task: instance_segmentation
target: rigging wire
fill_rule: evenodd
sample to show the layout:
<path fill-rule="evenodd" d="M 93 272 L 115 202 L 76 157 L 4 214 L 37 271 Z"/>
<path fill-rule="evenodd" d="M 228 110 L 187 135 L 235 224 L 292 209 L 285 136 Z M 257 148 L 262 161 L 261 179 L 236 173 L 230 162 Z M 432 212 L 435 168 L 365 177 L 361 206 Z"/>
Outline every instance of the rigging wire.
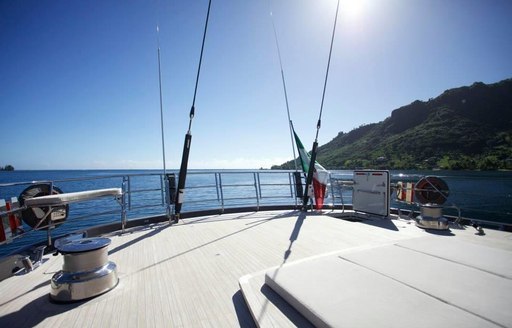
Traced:
<path fill-rule="evenodd" d="M 279 61 L 281 73 L 282 82 L 284 94 L 286 106 L 289 125 L 291 142 L 292 148 L 293 156 L 295 171 L 298 171 L 297 164 L 297 157 L 295 151 L 294 139 L 293 134 L 293 125 L 290 114 L 287 92 L 283 67 L 282 60 L 278 38 L 274 20 L 272 10 L 270 13 L 272 24 L 275 40 Z M 269 3 L 270 6 L 270 0 Z"/>
<path fill-rule="evenodd" d="M 157 40 L 158 48 L 157 46 L 158 59 L 158 63 L 159 85 L 159 92 L 160 108 L 161 142 L 162 146 L 163 166 L 163 173 L 165 177 L 166 171 L 166 161 L 165 152 L 164 133 L 164 129 L 163 118 L 164 120 L 163 111 L 163 105 L 162 88 L 161 65 L 161 59 L 160 36 L 160 32 L 159 25 L 157 25 Z"/>
<path fill-rule="evenodd" d="M 158 66 L 159 90 L 160 112 L 161 139 L 162 150 L 163 168 L 163 175 L 165 187 L 165 196 L 166 214 L 169 219 L 171 218 L 171 198 L 172 196 L 169 187 L 169 179 L 167 176 L 166 166 L 165 145 L 164 125 L 163 104 L 162 84 L 161 67 L 161 56 L 160 37 L 160 33 L 159 22 L 156 27 L 157 35 L 157 44 Z"/>
<path fill-rule="evenodd" d="M 337 5 L 336 12 L 333 29 L 332 34 L 330 47 L 327 66 L 326 71 L 323 90 L 321 103 L 317 125 L 317 130 L 316 134 L 315 141 L 317 141 L 319 132 L 321 125 L 321 119 L 322 115 L 325 96 L 326 89 L 327 85 L 328 77 L 330 66 L 332 51 L 334 40 L 337 22 L 339 6 L 339 0 L 338 0 Z"/>
<path fill-rule="evenodd" d="M 331 59 L 332 51 L 337 23 L 338 15 L 340 0 L 338 0 L 337 3 L 335 18 L 333 28 L 328 59 L 325 77 L 323 90 L 319 115 L 317 123 L 315 140 L 313 144 L 308 172 L 306 180 L 306 191 L 304 195 L 303 202 L 303 210 L 306 210 L 309 201 L 310 195 L 309 190 L 312 186 L 312 181 L 316 159 L 318 143 L 318 139 L 319 131 L 321 127 L 321 121 L 326 90 Z"/>
<path fill-rule="evenodd" d="M 211 4 L 211 0 L 209 0 L 206 19 L 201 48 L 198 67 L 193 98 L 193 100 L 189 116 L 190 120 L 189 121 L 189 125 L 188 132 L 186 133 L 190 133 L 191 129 L 192 121 L 194 117 L 195 113 L 195 104 L 197 92 L 198 87 L 203 55 L 205 42 L 209 19 Z"/>
<path fill-rule="evenodd" d="M 185 136 L 182 158 L 179 175 L 178 184 L 178 193 L 176 199 L 175 214 L 174 223 L 179 221 L 181 209 L 184 197 L 185 188 L 186 176 L 188 165 L 188 161 L 192 136 L 191 131 L 192 123 L 195 113 L 195 103 L 198 87 L 203 55 L 209 19 L 210 13 L 211 4 L 212 0 L 209 0 L 205 24 L 201 48 L 197 73 L 193 98 L 191 109 L 189 115 L 189 121 L 188 130 Z"/>

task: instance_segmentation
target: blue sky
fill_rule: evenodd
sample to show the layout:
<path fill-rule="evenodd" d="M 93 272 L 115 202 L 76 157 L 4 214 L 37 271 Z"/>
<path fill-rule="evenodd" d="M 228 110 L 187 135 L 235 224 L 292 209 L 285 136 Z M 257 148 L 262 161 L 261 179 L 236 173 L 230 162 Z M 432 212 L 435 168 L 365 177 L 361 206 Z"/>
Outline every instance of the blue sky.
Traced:
<path fill-rule="evenodd" d="M 0 111 L 2 123 L 0 165 L 12 164 L 16 169 L 162 168 L 156 25 L 160 25 L 166 155 L 168 168 L 178 168 L 191 105 L 208 0 L 113 1 L 1 0 L 0 6 Z M 292 119 L 304 145 L 311 147 L 315 134 L 336 5 L 336 0 L 213 0 L 192 130 L 193 135 L 189 168 L 251 168 L 268 167 L 291 159 L 292 153 L 278 59 L 270 14 L 272 9 L 280 45 Z M 363 124 L 382 121 L 395 109 L 416 100 L 426 100 L 448 89 L 477 82 L 493 83 L 512 76 L 512 0 L 362 0 L 341 3 L 319 138 L 319 145 L 327 143 L 341 131 L 347 132 Z"/>

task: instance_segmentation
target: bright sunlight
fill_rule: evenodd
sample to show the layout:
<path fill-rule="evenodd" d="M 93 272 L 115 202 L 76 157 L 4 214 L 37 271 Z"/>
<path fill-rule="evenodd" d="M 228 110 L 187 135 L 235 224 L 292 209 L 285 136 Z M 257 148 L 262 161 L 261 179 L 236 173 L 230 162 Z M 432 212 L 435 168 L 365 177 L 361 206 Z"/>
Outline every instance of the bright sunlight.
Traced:
<path fill-rule="evenodd" d="M 341 16 L 342 16 L 349 20 L 357 20 L 360 18 L 368 4 L 368 0 L 341 0 L 340 3 L 340 12 Z"/>

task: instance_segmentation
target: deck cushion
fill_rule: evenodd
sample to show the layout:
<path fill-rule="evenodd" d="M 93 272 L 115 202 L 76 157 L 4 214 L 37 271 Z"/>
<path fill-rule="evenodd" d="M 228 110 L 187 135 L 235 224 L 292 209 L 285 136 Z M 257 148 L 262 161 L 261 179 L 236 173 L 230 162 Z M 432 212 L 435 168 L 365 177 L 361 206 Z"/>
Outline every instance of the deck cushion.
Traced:
<path fill-rule="evenodd" d="M 317 327 L 485 327 L 512 326 L 512 317 L 507 305 L 512 303 L 512 283 L 510 279 L 450 260 L 441 258 L 403 247 L 399 244 L 384 246 L 364 250 L 319 257 L 267 271 L 264 282 L 268 285 Z"/>

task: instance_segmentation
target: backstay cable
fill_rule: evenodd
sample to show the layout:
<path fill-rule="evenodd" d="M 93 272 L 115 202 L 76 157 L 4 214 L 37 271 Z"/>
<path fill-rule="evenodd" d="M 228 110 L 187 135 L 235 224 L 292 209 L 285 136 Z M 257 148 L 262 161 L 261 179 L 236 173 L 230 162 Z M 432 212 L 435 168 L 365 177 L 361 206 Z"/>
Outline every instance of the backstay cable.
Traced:
<path fill-rule="evenodd" d="M 165 186 L 165 190 L 166 196 L 165 200 L 166 208 L 166 214 L 170 220 L 171 214 L 171 197 L 169 189 L 169 183 L 166 172 L 166 163 L 165 148 L 164 125 L 163 106 L 162 87 L 161 64 L 160 34 L 159 23 L 158 23 L 156 28 L 157 32 L 157 41 L 158 67 L 159 89 L 160 111 L 161 140 L 162 149 L 163 167 L 163 175 Z"/>
<path fill-rule="evenodd" d="M 293 126 L 290 114 L 289 105 L 286 86 L 282 61 L 279 44 L 275 25 L 272 10 L 270 13 L 274 34 L 275 40 L 279 61 L 281 73 L 283 88 L 286 106 L 289 125 L 291 142 L 293 155 L 294 166 L 296 171 L 298 170 L 297 165 L 297 157 L 295 151 L 295 146 L 293 134 Z"/>
<path fill-rule="evenodd" d="M 192 136 L 191 131 L 192 122 L 195 114 L 195 103 L 197 92 L 202 61 L 205 42 L 207 31 L 210 12 L 211 4 L 211 0 L 209 0 L 208 8 L 206 18 L 203 36 L 201 49 L 197 73 L 194 92 L 192 105 L 189 116 L 189 123 L 188 130 L 185 137 L 181 163 L 178 182 L 178 193 L 176 199 L 175 212 L 174 223 L 179 221 L 181 209 L 184 198 L 185 186 L 189 155 Z"/>
<path fill-rule="evenodd" d="M 305 192 L 303 200 L 303 210 L 307 210 L 307 205 L 309 201 L 309 190 L 312 182 L 315 166 L 317 152 L 319 131 L 321 126 L 321 120 L 323 109 L 324 102 L 330 64 L 333 45 L 335 34 L 338 15 L 339 5 L 340 1 L 338 0 L 337 3 L 336 13 L 332 33 L 330 48 L 324 83 L 323 91 L 320 108 L 318 121 L 317 122 L 317 129 L 315 139 L 312 150 L 308 173 L 307 175 Z"/>

